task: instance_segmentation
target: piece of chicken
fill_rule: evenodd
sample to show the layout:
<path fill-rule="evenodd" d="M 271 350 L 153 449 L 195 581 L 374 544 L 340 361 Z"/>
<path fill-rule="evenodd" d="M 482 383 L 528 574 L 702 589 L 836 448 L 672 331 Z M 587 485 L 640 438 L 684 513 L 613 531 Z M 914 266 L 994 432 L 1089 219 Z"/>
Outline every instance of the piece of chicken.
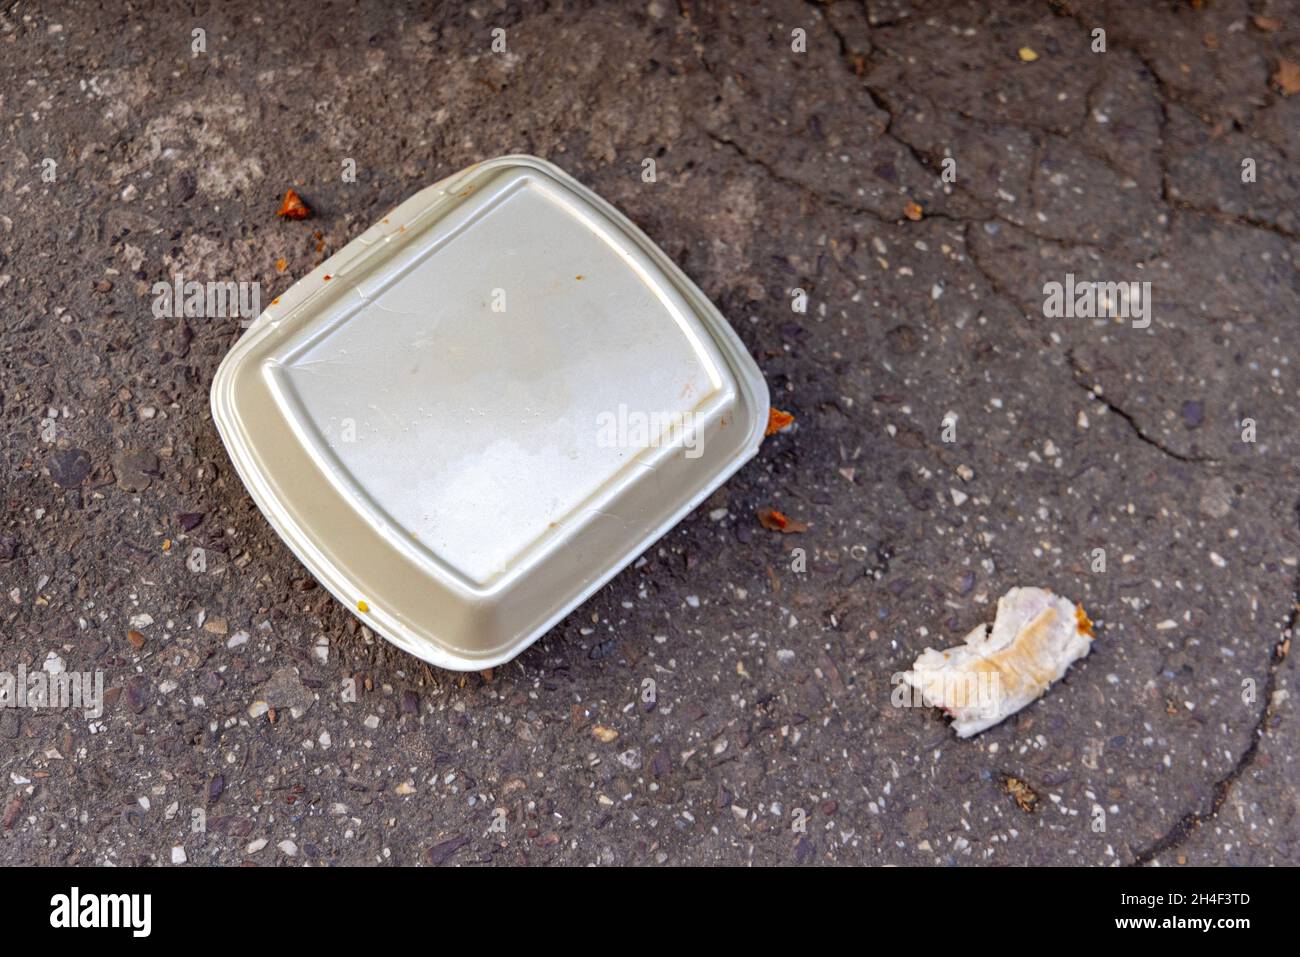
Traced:
<path fill-rule="evenodd" d="M 1077 606 L 1047 590 L 1033 587 L 1014 587 L 999 600 L 992 631 L 984 624 L 969 632 L 962 645 L 941 652 L 926 648 L 903 677 L 909 686 L 920 691 L 925 704 L 940 707 L 953 716 L 953 727 L 960 738 L 967 738 L 993 726 L 1037 699 L 1056 681 L 1061 678 L 1072 663 L 1089 653 L 1094 630 L 1081 605 Z"/>

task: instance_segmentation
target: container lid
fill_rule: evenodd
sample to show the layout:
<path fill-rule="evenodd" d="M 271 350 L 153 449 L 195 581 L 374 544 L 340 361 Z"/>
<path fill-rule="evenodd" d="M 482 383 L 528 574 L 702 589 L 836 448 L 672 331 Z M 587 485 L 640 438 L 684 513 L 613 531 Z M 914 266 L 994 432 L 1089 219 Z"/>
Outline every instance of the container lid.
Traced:
<path fill-rule="evenodd" d="M 766 425 L 768 394 L 760 372 L 726 321 L 676 265 L 624 216 L 550 163 L 528 156 L 508 156 L 477 164 L 413 196 L 272 302 L 221 363 L 212 387 L 213 416 L 234 464 L 265 517 L 314 576 L 367 625 L 400 647 L 437 666 L 459 670 L 485 669 L 517 655 L 674 525 L 756 452 Z"/>

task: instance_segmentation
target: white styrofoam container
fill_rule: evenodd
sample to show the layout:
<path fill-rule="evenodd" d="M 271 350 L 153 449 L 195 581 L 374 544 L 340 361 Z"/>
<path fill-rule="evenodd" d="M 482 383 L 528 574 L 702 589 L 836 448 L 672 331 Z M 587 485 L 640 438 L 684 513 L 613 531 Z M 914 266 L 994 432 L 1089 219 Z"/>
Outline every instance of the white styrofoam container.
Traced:
<path fill-rule="evenodd" d="M 312 574 L 370 627 L 403 649 L 437 666 L 459 670 L 485 669 L 516 656 L 683 518 L 757 451 L 767 422 L 768 394 L 759 370 L 723 317 L 674 263 L 622 214 L 548 162 L 529 156 L 506 156 L 475 165 L 411 197 L 275 300 L 222 361 L 211 388 L 214 418 L 234 465 L 265 517 Z"/>

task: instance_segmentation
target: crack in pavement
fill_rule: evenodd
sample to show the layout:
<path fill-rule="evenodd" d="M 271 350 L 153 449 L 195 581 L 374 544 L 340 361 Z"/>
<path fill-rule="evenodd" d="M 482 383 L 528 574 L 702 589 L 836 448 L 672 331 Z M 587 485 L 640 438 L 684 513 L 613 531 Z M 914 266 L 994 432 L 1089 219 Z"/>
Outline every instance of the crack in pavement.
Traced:
<path fill-rule="evenodd" d="M 1075 357 L 1073 349 L 1068 349 L 1066 355 L 1075 383 L 1087 392 L 1096 401 L 1126 422 L 1139 439 L 1168 456 L 1184 463 L 1215 465 L 1221 464 L 1220 460 L 1213 457 L 1179 452 L 1166 446 L 1162 442 L 1146 433 L 1134 415 L 1104 396 L 1101 384 L 1088 384 L 1087 380 L 1090 376 L 1090 371 Z"/>
<path fill-rule="evenodd" d="M 1215 818 L 1227 800 L 1234 784 L 1253 764 L 1272 711 L 1278 669 L 1286 657 L 1300 614 L 1300 575 L 1296 575 L 1291 606 L 1271 655 L 1263 693 L 1263 706 L 1251 729 L 1249 742 L 1227 774 L 1212 783 L 1208 810 L 1202 807 L 1189 810 L 1162 836 L 1136 852 L 1130 866 L 1143 866 L 1185 842 L 1203 824 Z M 1277 224 L 1249 214 L 1233 214 L 1216 207 L 1198 206 L 1173 196 L 1167 153 L 1168 148 L 1169 104 L 1176 99 L 1145 53 L 1123 43 L 1115 46 L 1128 50 L 1152 79 L 1160 116 L 1156 157 L 1160 181 L 1159 198 L 1170 216 L 1159 250 L 1143 259 L 1149 261 L 1163 257 L 1178 214 L 1198 214 L 1237 226 L 1265 230 L 1289 240 L 1300 239 L 1300 234 Z M 1090 384 L 1090 373 L 1069 348 L 1064 353 L 1075 383 L 1093 399 L 1120 418 L 1140 441 L 1176 461 L 1194 465 L 1217 466 L 1224 464 L 1216 457 L 1177 451 L 1146 432 L 1133 414 L 1105 396 L 1099 384 Z M 975 224 L 995 219 L 1040 240 L 1069 246 L 1070 242 L 1042 235 L 992 211 L 987 220 L 927 212 L 928 216 L 966 223 L 963 239 L 971 264 L 983 277 L 993 295 L 1009 303 L 1027 319 L 1032 319 L 1018 298 L 1009 291 L 999 277 L 981 262 L 969 231 Z M 881 133 L 903 147 L 919 166 L 938 176 L 936 159 L 895 132 L 897 114 L 886 93 L 863 81 L 863 87 L 874 104 L 890 118 Z M 839 42 L 841 57 L 857 76 L 856 65 L 850 61 L 853 52 L 843 33 L 825 15 L 824 20 Z M 1091 25 L 1065 3 L 1048 1 L 1054 12 L 1090 31 Z M 959 184 L 955 187 L 981 208 L 988 208 L 986 203 Z M 1091 101 L 1101 83 L 1100 73 L 1086 97 L 1085 109 L 1091 109 Z M 783 178 L 766 164 L 759 164 L 775 178 Z M 1296 503 L 1296 517 L 1300 522 L 1300 503 Z M 816 191 L 796 184 L 816 196 Z M 1105 164 L 1116 169 L 1108 159 Z"/>
<path fill-rule="evenodd" d="M 1194 810 L 1187 812 L 1162 836 L 1136 853 L 1131 866 L 1142 866 L 1150 863 L 1158 856 L 1176 848 L 1186 841 L 1202 824 L 1214 820 L 1225 803 L 1234 784 L 1254 762 L 1269 719 L 1273 712 L 1273 701 L 1278 670 L 1289 654 L 1290 641 L 1300 620 L 1300 574 L 1297 574 L 1293 588 L 1291 609 L 1283 621 L 1279 637 L 1273 648 L 1262 694 L 1263 706 L 1250 732 L 1250 741 L 1228 773 L 1214 783 L 1211 789 L 1211 801 L 1208 811 Z M 1300 526 L 1300 502 L 1293 509 Z"/>
<path fill-rule="evenodd" d="M 1209 216 L 1238 225 L 1267 230 L 1290 239 L 1300 238 L 1281 226 L 1247 215 L 1234 215 L 1213 207 L 1199 207 L 1171 196 L 1167 156 L 1168 103 L 1174 97 L 1147 57 L 1140 51 L 1121 43 L 1116 48 L 1127 50 L 1150 76 L 1155 89 L 1160 118 L 1156 156 L 1160 178 L 1160 200 L 1171 214 L 1159 250 L 1142 260 L 1148 262 L 1161 257 L 1174 227 L 1174 212 L 1190 212 Z M 1220 460 L 1211 456 L 1182 453 L 1170 448 L 1146 432 L 1133 414 L 1103 396 L 1099 385 L 1090 385 L 1079 378 L 1087 373 L 1069 350 L 1067 355 L 1076 383 L 1086 390 L 1092 398 L 1125 421 L 1140 440 L 1175 459 L 1190 464 L 1219 465 Z M 890 118 L 881 133 L 907 150 L 917 164 L 938 177 L 941 166 L 932 156 L 893 130 L 898 115 L 886 92 L 877 89 L 864 80 L 863 87 L 874 104 Z M 1058 245 L 1107 250 L 1109 244 L 1077 239 L 1069 240 L 1048 236 L 990 209 L 988 218 L 964 217 L 934 211 L 926 214 L 929 218 L 940 218 L 967 225 L 998 221 L 1041 241 Z M 1014 305 L 1026 319 L 1033 319 L 1019 301 L 978 257 L 968 230 L 963 237 L 969 260 L 989 285 L 993 293 Z M 839 43 L 841 58 L 856 76 L 858 72 L 848 60 L 853 51 L 845 36 L 827 14 L 822 18 Z M 1056 15 L 1071 19 L 1086 31 L 1092 28 L 1066 5 L 1048 1 Z M 1104 76 L 1100 69 L 1085 99 L 1085 119 Z M 1031 172 L 1031 193 L 1035 183 L 1044 145 L 1036 139 L 1037 152 Z M 988 208 L 987 202 L 959 183 L 954 186 L 981 208 Z M 1115 172 L 1130 175 L 1119 169 L 1106 157 L 1097 157 Z M 1043 131 L 1067 139 L 1072 132 Z M 985 126 L 990 125 L 973 117 L 964 117 Z M 876 49 L 872 43 L 868 53 Z"/>
<path fill-rule="evenodd" d="M 1198 213 L 1244 227 L 1265 230 L 1292 240 L 1300 240 L 1299 233 L 1263 219 L 1246 214 L 1234 214 L 1220 208 L 1197 206 L 1175 197 L 1171 192 L 1171 179 L 1169 174 L 1167 132 L 1170 121 L 1169 103 L 1178 103 L 1197 117 L 1202 113 L 1192 104 L 1188 103 L 1161 77 L 1149 55 L 1121 37 L 1113 37 L 1107 32 L 1107 43 L 1116 49 L 1125 50 L 1135 57 L 1150 76 L 1156 88 L 1158 105 L 1160 110 L 1159 142 L 1155 155 L 1159 166 L 1161 182 L 1161 199 L 1171 213 L 1179 211 Z M 1086 19 L 1084 14 L 1076 10 L 1065 0 L 1047 0 L 1047 5 L 1054 15 L 1074 22 L 1091 35 L 1091 30 L 1100 25 Z M 1173 226 L 1171 214 L 1169 233 Z"/>
<path fill-rule="evenodd" d="M 795 190 L 808 194 L 821 203 L 859 214 L 886 225 L 899 225 L 903 220 L 902 216 L 892 220 L 880 212 L 869 207 L 859 205 L 824 193 L 776 170 L 771 164 L 752 154 L 738 142 L 706 128 L 702 131 L 714 142 L 729 148 L 747 163 L 759 167 L 773 180 Z"/>
<path fill-rule="evenodd" d="M 1168 202 L 1179 211 L 1207 216 L 1216 220 L 1245 228 L 1252 228 L 1271 232 L 1290 241 L 1300 241 L 1300 234 L 1276 223 L 1245 213 L 1230 213 L 1217 207 L 1198 206 L 1180 199 L 1172 198 Z"/>
<path fill-rule="evenodd" d="M 840 50 L 840 58 L 855 78 L 861 80 L 862 88 L 877 108 L 886 114 L 888 121 L 880 132 L 908 152 L 916 164 L 929 172 L 942 182 L 942 160 L 899 134 L 894 127 L 901 111 L 888 99 L 888 92 L 869 83 L 854 57 L 862 56 L 865 60 L 878 49 L 868 38 L 866 53 L 854 50 L 843 33 L 828 15 L 819 9 L 824 23 L 837 40 Z M 1078 127 L 1056 127 L 1022 121 L 1016 123 L 983 118 L 962 110 L 951 111 L 963 120 L 987 131 L 998 126 L 1023 129 L 1033 136 L 1036 151 L 1031 170 L 1031 191 L 1046 148 L 1041 137 L 1056 136 L 1099 162 L 1117 176 L 1136 178 L 1133 172 L 1119 167 L 1112 158 L 1092 147 L 1086 138 L 1080 143 L 1072 137 L 1081 130 L 1091 111 L 1091 103 L 1104 78 L 1104 70 L 1100 69 L 1084 98 L 1084 112 Z M 1113 245 L 1104 241 L 1043 234 L 1028 224 L 1013 219 L 997 211 L 997 206 L 955 180 L 951 185 L 978 208 L 987 212 L 984 218 L 947 216 L 955 221 L 999 221 L 1014 227 L 1041 241 L 1107 251 Z M 1167 118 L 1162 101 L 1161 154 L 1158 158 L 1162 181 L 1162 200 L 1164 195 L 1163 128 Z M 936 113 L 944 112 L 930 102 Z M 928 212 L 928 216 L 945 215 Z"/>
<path fill-rule="evenodd" d="M 1088 370 L 1078 361 L 1070 349 L 1064 354 L 1071 367 L 1073 379 L 1090 397 L 1125 422 L 1138 439 L 1169 457 L 1185 463 L 1216 466 L 1222 464 L 1220 460 L 1211 456 L 1184 453 L 1170 448 L 1147 433 L 1133 414 L 1104 396 L 1100 385 L 1087 383 Z M 758 167 L 771 179 L 788 187 L 807 194 L 822 203 L 863 215 L 883 224 L 901 226 L 902 219 L 891 220 L 877 211 L 827 195 L 777 171 L 767 162 L 751 154 L 736 141 L 706 129 L 705 134 L 712 140 L 731 149 L 747 163 Z M 998 277 L 981 262 L 969 234 L 969 228 L 996 220 L 1018 229 L 1019 225 L 999 217 L 984 219 L 941 213 L 929 213 L 928 218 L 949 221 L 966 227 L 963 238 L 968 260 L 984 279 L 993 295 L 1009 303 L 1027 320 L 1032 321 L 1032 317 L 1015 295 L 1008 290 Z M 1046 336 L 1041 336 L 1043 343 L 1052 351 L 1057 351 Z M 1060 241 L 1037 236 L 1041 240 L 1056 243 Z M 1033 232 L 1022 230 L 1032 236 Z"/>
<path fill-rule="evenodd" d="M 966 226 L 962 237 L 969 262 L 984 279 L 993 295 L 1009 303 L 1029 322 L 1034 318 L 994 272 L 981 261 L 969 230 L 977 225 L 999 222 L 1042 242 L 1084 248 L 1103 248 L 1104 244 L 1078 240 L 1070 241 L 1043 235 L 996 212 L 986 217 L 960 215 L 930 210 L 924 217 Z M 770 163 L 753 154 L 738 142 L 706 128 L 703 132 L 713 141 L 732 150 L 745 162 L 759 168 L 772 180 L 811 197 L 816 201 L 860 215 L 886 225 L 901 226 L 902 217 L 892 219 L 877 210 L 829 195 L 780 171 Z M 1074 382 L 1093 399 L 1126 423 L 1136 438 L 1167 456 L 1187 464 L 1219 466 L 1223 461 L 1213 456 L 1177 451 L 1145 431 L 1135 415 L 1105 396 L 1100 385 L 1087 383 L 1088 370 L 1080 364 L 1070 349 L 1064 356 L 1071 366 Z M 890 119 L 882 133 L 908 151 L 922 168 L 938 175 L 932 157 L 891 131 L 896 114 L 886 98 L 864 83 L 864 88 Z M 1198 207 L 1162 196 L 1171 210 L 1219 216 L 1238 223 L 1239 218 L 1221 212 Z M 1045 335 L 1040 335 L 1041 341 L 1050 352 L 1060 355 L 1059 348 Z M 831 25 L 832 32 L 839 38 L 843 52 L 850 50 L 841 33 Z M 1273 225 L 1260 222 L 1255 227 L 1280 232 Z M 1162 182 L 1167 182 L 1163 157 L 1160 162 Z M 1245 463 L 1238 463 L 1242 471 L 1254 471 Z M 959 185 L 958 189 L 970 197 L 969 190 Z M 985 205 L 978 197 L 970 196 L 979 205 Z"/>

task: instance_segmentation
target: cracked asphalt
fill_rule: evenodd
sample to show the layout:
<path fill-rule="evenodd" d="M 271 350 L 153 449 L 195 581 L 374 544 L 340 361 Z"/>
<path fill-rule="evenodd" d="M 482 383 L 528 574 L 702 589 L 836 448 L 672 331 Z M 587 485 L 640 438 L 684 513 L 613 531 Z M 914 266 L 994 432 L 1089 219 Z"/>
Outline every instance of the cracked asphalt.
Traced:
<path fill-rule="evenodd" d="M 1300 12 L 1293 3 L 651 3 L 459 4 L 419 11 L 401 4 L 6 4 L 0 14 L 0 409 L 5 499 L 0 522 L 0 669 L 102 671 L 104 713 L 0 708 L 0 860 L 10 864 L 775 864 L 1300 864 L 1293 632 L 1300 598 L 1300 380 L 1297 375 L 1300 95 L 1286 95 L 1286 65 L 1300 61 Z M 517 660 L 481 676 L 436 672 L 378 639 L 312 580 L 255 509 L 226 457 L 207 408 L 212 374 L 241 331 L 238 318 L 155 319 L 151 286 L 182 277 L 259 283 L 269 300 L 416 190 L 481 159 L 512 151 L 545 156 L 627 212 L 723 309 L 795 422 L 690 517 Z M 1013 585 L 1043 585 L 1083 604 L 1098 625 L 1093 651 L 1040 701 L 978 737 L 960 742 L 937 710 L 892 707 L 892 679 L 926 647 L 955 645 Z M 1082 280 L 1151 282 L 1151 323 L 1045 316 L 1045 283 Z M 803 535 L 775 535 L 754 518 L 773 507 L 811 526 Z M 301 223 L 274 215 L 289 186 L 315 211 Z M 791 311 L 793 288 L 808 292 L 807 313 Z"/>

